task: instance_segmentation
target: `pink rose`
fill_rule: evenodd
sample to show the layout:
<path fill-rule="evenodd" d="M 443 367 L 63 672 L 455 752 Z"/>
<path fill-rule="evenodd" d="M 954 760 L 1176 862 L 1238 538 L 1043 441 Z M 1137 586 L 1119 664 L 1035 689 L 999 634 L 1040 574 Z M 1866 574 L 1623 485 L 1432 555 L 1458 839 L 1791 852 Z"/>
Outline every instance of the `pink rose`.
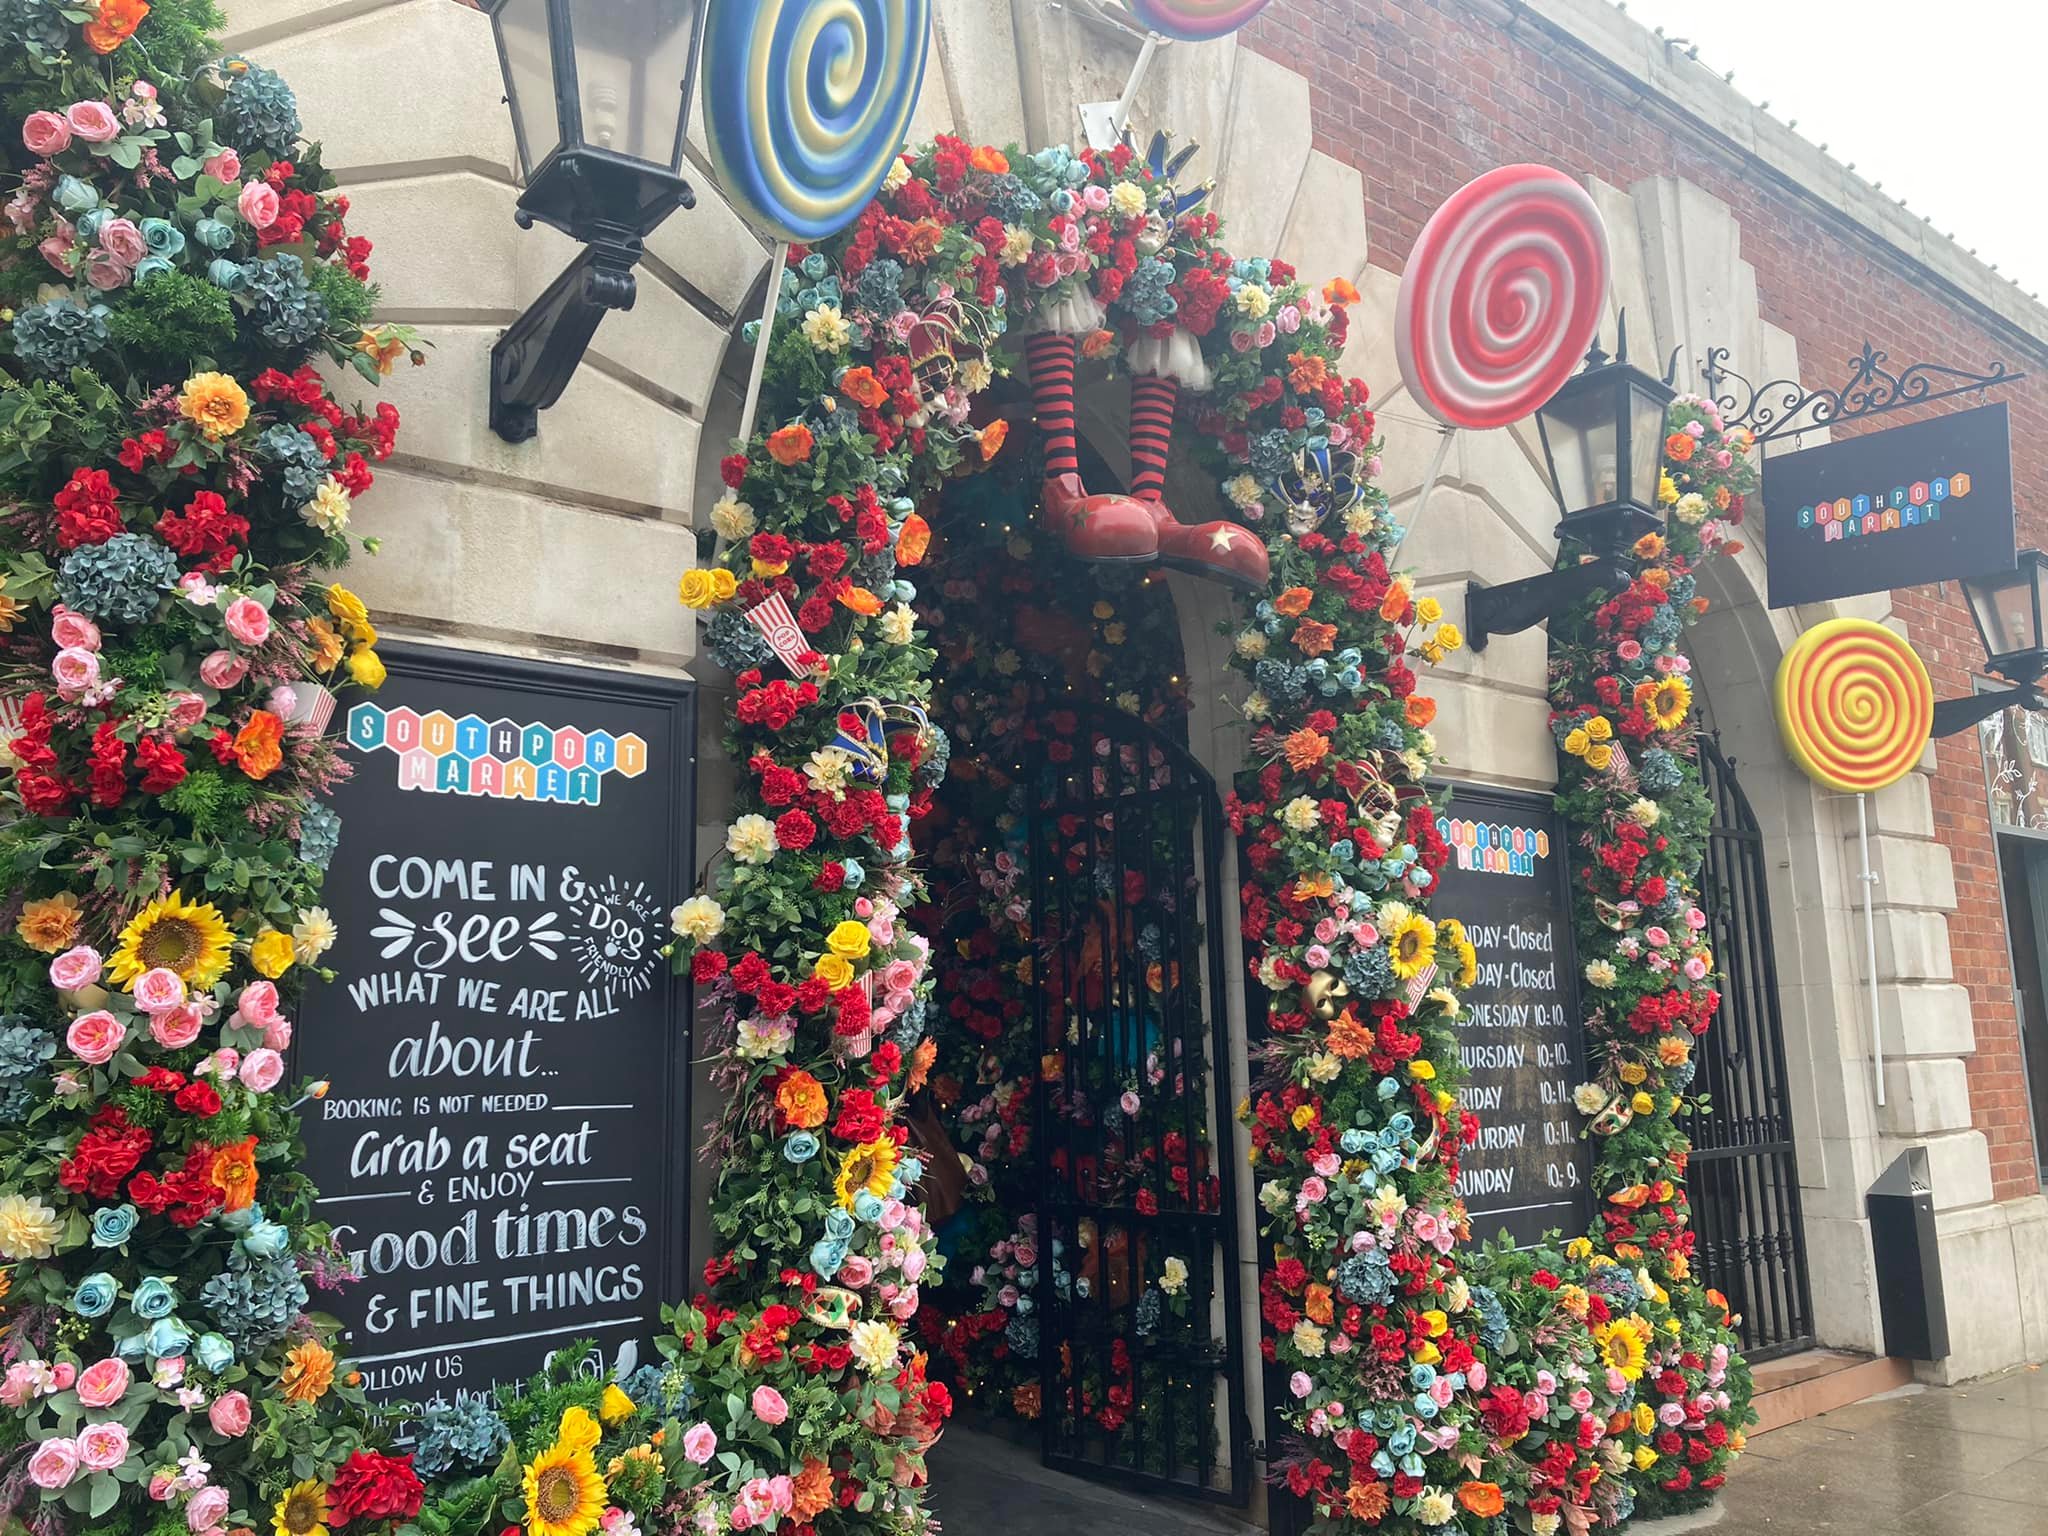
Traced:
<path fill-rule="evenodd" d="M 251 1051 L 241 1062 L 239 1076 L 244 1086 L 256 1093 L 266 1093 L 275 1088 L 283 1075 L 283 1060 L 276 1050 L 265 1047 Z"/>
<path fill-rule="evenodd" d="M 65 115 L 70 128 L 79 139 L 95 144 L 110 141 L 120 134 L 121 124 L 113 109 L 103 101 L 81 101 L 68 107 Z"/>
<path fill-rule="evenodd" d="M 21 1361 L 7 1367 L 4 1380 L 0 1380 L 0 1405 L 16 1409 L 26 1406 L 38 1396 L 46 1379 L 47 1367 L 41 1362 Z"/>
<path fill-rule="evenodd" d="M 100 661 L 97 652 L 79 648 L 68 648 L 59 651 L 51 663 L 53 678 L 61 695 L 70 700 L 96 686 L 100 679 Z"/>
<path fill-rule="evenodd" d="M 248 662 L 225 650 L 216 650 L 203 659 L 199 669 L 201 681 L 208 687 L 221 691 L 231 689 L 241 682 L 248 672 Z"/>
<path fill-rule="evenodd" d="M 1297 1371 L 1290 1376 L 1289 1390 L 1296 1399 L 1304 1399 L 1310 1395 L 1314 1389 L 1312 1380 L 1305 1372 Z"/>
<path fill-rule="evenodd" d="M 84 1407 L 97 1409 L 111 1407 L 123 1397 L 131 1384 L 132 1376 L 127 1362 L 115 1357 L 107 1357 L 86 1368 L 76 1382 L 80 1402 Z"/>
<path fill-rule="evenodd" d="M 28 115 L 23 124 L 22 133 L 24 144 L 31 154 L 41 158 L 48 158 L 61 153 L 71 145 L 73 134 L 71 126 L 62 115 L 48 110 L 38 110 Z"/>
<path fill-rule="evenodd" d="M 771 1426 L 782 1424 L 787 1418 L 789 1410 L 787 1402 L 777 1390 L 763 1383 L 754 1389 L 751 1399 L 751 1407 L 756 1416 Z"/>
<path fill-rule="evenodd" d="M 52 985 L 60 991 L 74 992 L 97 983 L 101 977 L 103 961 L 98 952 L 89 946 L 81 945 L 66 951 L 51 961 L 49 975 Z"/>
<path fill-rule="evenodd" d="M 264 1045 L 271 1050 L 281 1052 L 289 1048 L 293 1037 L 293 1025 L 287 1020 L 280 1017 L 264 1027 L 263 1037 Z"/>
<path fill-rule="evenodd" d="M 268 706 L 272 713 L 276 714 L 282 719 L 290 721 L 298 714 L 300 700 L 297 691 L 289 685 L 280 685 L 271 692 L 268 701 Z"/>
<path fill-rule="evenodd" d="M 88 256 L 85 276 L 88 284 L 98 291 L 107 292 L 118 289 L 128 283 L 132 275 L 131 269 L 105 250 L 94 250 Z"/>
<path fill-rule="evenodd" d="M 706 1465 L 715 1453 L 717 1446 L 717 1436 L 708 1423 L 699 1422 L 685 1431 L 683 1438 L 684 1452 L 687 1460 L 696 1465 Z"/>
<path fill-rule="evenodd" d="M 240 1391 L 232 1391 L 215 1400 L 208 1408 L 209 1421 L 216 1432 L 230 1439 L 239 1438 L 249 1430 L 252 1421 L 251 1404 L 246 1394 Z"/>
<path fill-rule="evenodd" d="M 97 237 L 100 247 L 125 266 L 131 268 L 137 265 L 149 254 L 147 244 L 137 225 L 130 219 L 119 217 L 107 221 L 101 228 Z"/>
<path fill-rule="evenodd" d="M 187 1005 L 150 1016 L 150 1033 L 158 1043 L 168 1049 L 182 1049 L 192 1044 L 198 1037 L 202 1024 L 202 1018 L 198 1008 Z"/>
<path fill-rule="evenodd" d="M 39 1488 L 53 1491 L 66 1487 L 75 1476 L 79 1463 L 78 1447 L 73 1440 L 62 1438 L 53 1438 L 38 1445 L 29 1462 L 28 1473 L 30 1480 Z"/>
<path fill-rule="evenodd" d="M 60 219 L 54 232 L 39 243 L 38 250 L 49 265 L 62 275 L 69 277 L 76 275 L 76 255 L 74 251 L 75 231 L 69 223 Z"/>
<path fill-rule="evenodd" d="M 239 642 L 252 647 L 262 645 L 270 636 L 271 624 L 269 611 L 254 599 L 246 596 L 234 600 L 227 608 L 224 618 L 225 625 L 230 635 Z"/>
<path fill-rule="evenodd" d="M 88 618 L 59 603 L 52 609 L 52 633 L 55 643 L 61 648 L 97 652 L 102 646 L 102 636 L 98 626 Z"/>
<path fill-rule="evenodd" d="M 264 1028 L 280 1019 L 278 993 L 274 984 L 266 980 L 260 980 L 247 985 L 238 996 L 236 1010 L 242 1023 L 251 1027 Z"/>
<path fill-rule="evenodd" d="M 120 1467 L 127 1459 L 129 1452 L 129 1432 L 125 1426 L 116 1421 L 87 1426 L 78 1437 L 77 1444 L 80 1462 L 84 1467 L 98 1471 L 108 1471 Z"/>
<path fill-rule="evenodd" d="M 202 163 L 201 172 L 224 183 L 234 182 L 240 175 L 242 169 L 238 151 L 231 147 L 221 149 Z"/>
<path fill-rule="evenodd" d="M 178 732 L 188 731 L 200 724 L 206 711 L 206 701 L 198 694 L 180 690 L 169 695 L 165 724 L 167 728 Z"/>
<path fill-rule="evenodd" d="M 196 1064 L 193 1070 L 193 1076 L 214 1075 L 225 1081 L 236 1076 L 240 1062 L 240 1053 L 232 1047 L 222 1047 Z"/>
<path fill-rule="evenodd" d="M 164 967 L 153 967 L 135 980 L 132 990 L 137 1005 L 151 1014 L 177 1009 L 186 1002 L 186 988 L 182 979 L 176 972 Z"/>
<path fill-rule="evenodd" d="M 915 987 L 918 977 L 917 967 L 909 960 L 899 959 L 889 963 L 882 971 L 882 984 L 885 990 L 890 992 L 909 991 Z"/>
<path fill-rule="evenodd" d="M 60 1391 L 69 1389 L 75 1382 L 78 1374 L 76 1366 L 67 1361 L 59 1361 L 51 1369 L 51 1382 L 53 1390 Z"/>
<path fill-rule="evenodd" d="M 107 1010 L 98 1010 L 77 1017 L 67 1029 L 66 1042 L 72 1053 L 91 1065 L 101 1065 L 109 1061 L 126 1039 L 126 1026 Z"/>
<path fill-rule="evenodd" d="M 278 194 L 266 181 L 258 180 L 251 182 L 241 190 L 237 206 L 242 218 L 258 231 L 266 229 L 276 222 L 280 211 Z"/>
<path fill-rule="evenodd" d="M 922 1248 L 913 1247 L 905 1254 L 902 1264 L 902 1271 L 906 1279 L 914 1284 L 926 1270 L 927 1258 Z"/>
<path fill-rule="evenodd" d="M 852 1255 L 844 1261 L 836 1278 L 841 1285 L 857 1289 L 866 1285 L 872 1280 L 874 1271 L 872 1261 L 862 1255 Z"/>
<path fill-rule="evenodd" d="M 226 1517 L 231 1506 L 230 1496 L 225 1489 L 215 1485 L 207 1485 L 193 1494 L 186 1508 L 187 1529 L 194 1533 L 204 1533 L 221 1524 Z"/>
<path fill-rule="evenodd" d="M 1484 1391 L 1487 1381 L 1487 1372 L 1483 1362 L 1475 1361 L 1466 1371 L 1468 1385 L 1473 1392 Z"/>
<path fill-rule="evenodd" d="M 153 1501 L 161 1503 L 169 1502 L 181 1486 L 178 1477 L 168 1473 L 158 1472 L 151 1477 L 148 1487 L 148 1495 Z"/>

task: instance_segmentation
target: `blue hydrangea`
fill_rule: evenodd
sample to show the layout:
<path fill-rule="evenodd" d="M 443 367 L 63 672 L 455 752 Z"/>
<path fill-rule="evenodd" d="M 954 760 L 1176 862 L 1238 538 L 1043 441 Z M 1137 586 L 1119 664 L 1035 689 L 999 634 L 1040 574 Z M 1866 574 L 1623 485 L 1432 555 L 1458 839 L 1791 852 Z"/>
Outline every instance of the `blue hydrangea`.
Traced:
<path fill-rule="evenodd" d="M 1603 1265 L 1592 1268 L 1589 1278 L 1590 1288 L 1611 1302 L 1625 1308 L 1634 1306 L 1641 1297 L 1634 1275 L 1625 1267 L 1619 1264 Z"/>
<path fill-rule="evenodd" d="M 924 784 L 935 787 L 946 779 L 953 747 L 950 738 L 944 731 L 933 731 L 926 741 L 926 754 L 919 764 L 918 777 Z"/>
<path fill-rule="evenodd" d="M 239 1245 L 228 1253 L 227 1267 L 208 1281 L 197 1299 L 215 1318 L 219 1332 L 233 1342 L 244 1356 L 257 1354 L 283 1337 L 308 1302 L 308 1294 L 294 1257 L 287 1252 L 270 1258 L 253 1258 Z"/>
<path fill-rule="evenodd" d="M 1387 1254 L 1382 1250 L 1374 1248 L 1348 1256 L 1337 1266 L 1337 1285 L 1345 1296 L 1358 1305 L 1384 1305 L 1392 1300 L 1393 1280 Z"/>
<path fill-rule="evenodd" d="M 510 1443 L 510 1431 L 486 1397 L 467 1397 L 448 1405 L 428 1409 L 421 1419 L 414 1450 L 415 1469 L 428 1478 L 442 1476 L 460 1464 L 468 1470 L 481 1471 L 496 1463 Z M 628 1390 L 637 1403 L 644 1400 Z"/>
<path fill-rule="evenodd" d="M 1671 601 L 1676 604 L 1687 604 L 1697 592 L 1697 580 L 1692 574 L 1686 574 L 1674 578 L 1669 584 L 1668 591 Z"/>
<path fill-rule="evenodd" d="M 1134 1325 L 1139 1338 L 1150 1337 L 1157 1329 L 1160 1319 L 1162 1307 L 1162 1295 L 1157 1289 L 1148 1288 L 1140 1299 L 1135 1310 Z"/>
<path fill-rule="evenodd" d="M 1696 1062 L 1691 1059 L 1687 1060 L 1669 1071 L 1667 1082 L 1674 1091 L 1683 1092 L 1695 1078 L 1697 1069 Z"/>
<path fill-rule="evenodd" d="M 300 817 L 299 854 L 303 861 L 323 871 L 327 870 L 338 845 L 342 826 L 341 817 L 326 802 L 317 800 L 310 803 Z"/>
<path fill-rule="evenodd" d="M 1677 788 L 1683 780 L 1683 768 L 1677 758 L 1664 748 L 1648 748 L 1636 766 L 1639 785 L 1646 794 L 1655 795 L 1667 793 Z"/>
<path fill-rule="evenodd" d="M 56 1037 L 49 1032 L 32 1026 L 20 1015 L 0 1015 L 0 1078 L 19 1079 L 32 1076 L 56 1054 Z"/>
<path fill-rule="evenodd" d="M 17 313 L 12 330 L 15 355 L 27 368 L 47 376 L 60 376 L 83 364 L 109 344 L 108 307 L 98 304 L 84 307 L 62 298 L 24 307 Z"/>
<path fill-rule="evenodd" d="M 176 557 L 169 548 L 146 535 L 131 532 L 120 534 L 99 545 L 82 545 L 66 555 L 59 569 L 57 584 L 60 597 L 70 607 L 94 619 L 132 625 L 142 623 L 156 611 L 162 593 L 175 587 L 179 572 Z"/>
<path fill-rule="evenodd" d="M 1306 671 L 1267 657 L 1257 662 L 1254 668 L 1254 678 L 1257 685 L 1270 699 L 1283 704 L 1298 704 L 1306 697 L 1308 682 Z"/>
<path fill-rule="evenodd" d="M 1040 197 L 1019 177 L 1013 173 L 1006 173 L 993 179 L 987 190 L 987 206 L 990 214 L 1006 223 L 1019 224 L 1027 222 L 1030 215 L 1042 206 Z"/>
<path fill-rule="evenodd" d="M 887 1037 L 898 1045 L 899 1049 L 907 1051 L 914 1048 L 923 1038 L 926 1026 L 926 1004 L 924 998 L 917 998 L 895 1023 Z"/>
<path fill-rule="evenodd" d="M 256 455 L 278 470 L 287 502 L 295 507 L 310 502 L 328 477 L 327 459 L 313 438 L 298 428 L 279 422 L 264 430 L 256 445 Z"/>
<path fill-rule="evenodd" d="M 1038 1319 L 1014 1314 L 1005 1330 L 1005 1337 L 1011 1349 L 1022 1359 L 1037 1359 L 1040 1345 Z"/>
<path fill-rule="evenodd" d="M 1171 261 L 1155 257 L 1139 263 L 1127 281 L 1117 301 L 1119 306 L 1142 324 L 1157 324 L 1170 319 L 1178 312 L 1178 301 L 1168 290 L 1177 278 Z"/>
<path fill-rule="evenodd" d="M 246 151 L 257 146 L 279 157 L 289 157 L 302 128 L 294 94 L 281 75 L 237 55 L 221 60 L 221 72 L 227 83 L 227 94 L 218 111 L 217 124 L 223 142 L 234 144 Z"/>
<path fill-rule="evenodd" d="M 1294 463 L 1296 446 L 1287 431 L 1272 430 L 1261 434 L 1251 445 L 1251 471 L 1261 482 L 1270 482 L 1291 469 Z"/>
<path fill-rule="evenodd" d="M 1645 623 L 1639 634 L 1640 640 L 1646 651 L 1666 651 L 1675 646 L 1681 634 L 1682 624 L 1676 612 L 1668 607 L 1661 607 L 1653 617 Z"/>
<path fill-rule="evenodd" d="M 881 257 L 872 261 L 862 271 L 855 285 L 854 296 L 856 303 L 862 307 L 886 316 L 902 307 L 900 288 L 903 272 L 901 264 L 891 258 Z"/>
<path fill-rule="evenodd" d="M 1344 962 L 1343 975 L 1353 994 L 1368 997 L 1382 997 L 1391 987 L 1393 978 L 1390 957 L 1383 947 L 1376 945 L 1355 950 Z"/>
<path fill-rule="evenodd" d="M 324 330 L 329 320 L 325 301 L 309 287 L 302 260 L 289 252 L 242 265 L 243 291 L 250 300 L 259 331 L 269 343 L 288 352 L 308 347 Z"/>
<path fill-rule="evenodd" d="M 0 0 L 0 40 L 11 46 L 20 46 L 32 43 L 50 50 L 62 50 L 69 41 L 73 23 L 64 15 L 63 7 L 72 0 Z"/>
<path fill-rule="evenodd" d="M 1509 1333 L 1509 1322 L 1503 1305 L 1493 1290 L 1483 1286 L 1472 1286 L 1471 1300 L 1479 1320 L 1479 1338 L 1486 1348 L 1497 1350 L 1505 1346 Z"/>
<path fill-rule="evenodd" d="M 1374 718 L 1374 743 L 1383 750 L 1402 751 L 1407 747 L 1406 726 L 1390 711 L 1384 710 L 1377 713 Z"/>
<path fill-rule="evenodd" d="M 712 618 L 704 633 L 706 647 L 719 665 L 735 673 L 766 665 L 774 656 L 773 650 L 763 635 L 733 608 L 723 608 Z"/>

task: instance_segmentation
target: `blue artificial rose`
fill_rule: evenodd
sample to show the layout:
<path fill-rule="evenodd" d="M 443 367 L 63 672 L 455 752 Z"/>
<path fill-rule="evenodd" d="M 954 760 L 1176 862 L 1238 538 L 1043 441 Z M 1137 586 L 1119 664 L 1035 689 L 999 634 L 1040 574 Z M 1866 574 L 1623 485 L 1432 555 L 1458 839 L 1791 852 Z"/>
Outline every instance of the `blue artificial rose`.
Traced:
<path fill-rule="evenodd" d="M 241 1247 L 251 1258 L 264 1259 L 278 1258 L 290 1249 L 291 1233 L 283 1225 L 266 1220 L 255 1223 L 239 1242 Z"/>
<path fill-rule="evenodd" d="M 146 1321 L 168 1318 L 177 1307 L 177 1297 L 171 1282 L 159 1276 L 145 1277 L 136 1287 L 131 1300 L 131 1308 L 137 1318 Z"/>
<path fill-rule="evenodd" d="M 790 1163 L 800 1165 L 807 1162 L 818 1154 L 820 1147 L 817 1137 L 808 1131 L 797 1130 L 788 1136 L 783 1144 L 783 1156 Z"/>
<path fill-rule="evenodd" d="M 150 217 L 140 220 L 138 228 L 150 253 L 156 256 L 170 258 L 179 255 L 185 248 L 186 240 L 183 231 L 172 221 L 160 218 Z"/>
<path fill-rule="evenodd" d="M 821 1240 L 813 1246 L 810 1255 L 811 1268 L 822 1278 L 829 1281 L 836 1275 L 847 1257 L 847 1251 L 844 1245 L 827 1240 Z"/>
<path fill-rule="evenodd" d="M 123 1204 L 94 1210 L 91 1218 L 93 1246 L 100 1248 L 116 1248 L 126 1242 L 132 1234 L 139 1220 L 139 1214 L 133 1205 Z"/>
<path fill-rule="evenodd" d="M 81 1279 L 75 1289 L 70 1302 L 71 1309 L 80 1316 L 89 1319 L 98 1319 L 111 1311 L 118 1297 L 118 1287 L 112 1275 L 104 1272 L 96 1272 Z"/>
<path fill-rule="evenodd" d="M 77 235 L 88 242 L 97 241 L 103 229 L 115 216 L 111 209 L 103 208 L 95 208 L 83 214 L 78 220 L 75 229 Z"/>
<path fill-rule="evenodd" d="M 193 236 L 201 246 L 214 251 L 226 250 L 235 240 L 235 232 L 231 226 L 220 220 L 209 218 L 202 218 L 196 222 L 193 228 Z"/>
<path fill-rule="evenodd" d="M 208 280 L 218 287 L 230 292 L 235 292 L 246 288 L 248 281 L 247 270 L 242 264 L 227 258 L 216 258 L 209 263 L 207 271 Z"/>
<path fill-rule="evenodd" d="M 64 175 L 59 177 L 51 193 L 52 200 L 64 211 L 71 214 L 82 214 L 97 207 L 99 203 L 99 195 L 92 186 L 71 175 Z"/>
<path fill-rule="evenodd" d="M 228 1368 L 235 1360 L 234 1346 L 220 1334 L 210 1332 L 200 1336 L 194 1343 L 194 1354 L 200 1365 L 208 1371 L 218 1373 Z"/>
<path fill-rule="evenodd" d="M 172 263 L 167 259 L 156 256 L 147 256 L 134 268 L 133 279 L 136 286 L 141 286 L 170 273 L 174 270 Z"/>
<path fill-rule="evenodd" d="M 833 1241 L 843 1245 L 850 1241 L 856 1229 L 855 1221 L 852 1215 L 844 1209 L 835 1207 L 827 1213 L 825 1226 L 827 1237 Z"/>
<path fill-rule="evenodd" d="M 239 1210 L 225 1212 L 217 1217 L 218 1224 L 225 1230 L 238 1235 L 245 1233 L 258 1223 L 266 1219 L 261 1203 L 253 1203 Z"/>
<path fill-rule="evenodd" d="M 1432 1386 L 1436 1379 L 1436 1371 L 1432 1365 L 1422 1362 L 1418 1362 L 1411 1366 L 1410 1377 L 1411 1383 L 1416 1389 L 1426 1390 Z"/>
<path fill-rule="evenodd" d="M 855 1195 L 852 1208 L 854 1216 L 860 1221 L 872 1224 L 880 1220 L 883 1209 L 883 1201 L 865 1188 Z"/>
<path fill-rule="evenodd" d="M 183 1356 L 191 1346 L 193 1337 L 189 1328 L 175 1318 L 163 1318 L 153 1323 L 145 1339 L 147 1353 L 159 1359 Z"/>
<path fill-rule="evenodd" d="M 139 1360 L 145 1351 L 147 1340 L 146 1335 L 138 1333 L 121 1336 L 115 1340 L 115 1354 L 125 1360 Z"/>
<path fill-rule="evenodd" d="M 924 1171 L 923 1163 L 915 1157 L 906 1157 L 898 1164 L 898 1178 L 906 1186 L 915 1184 Z"/>

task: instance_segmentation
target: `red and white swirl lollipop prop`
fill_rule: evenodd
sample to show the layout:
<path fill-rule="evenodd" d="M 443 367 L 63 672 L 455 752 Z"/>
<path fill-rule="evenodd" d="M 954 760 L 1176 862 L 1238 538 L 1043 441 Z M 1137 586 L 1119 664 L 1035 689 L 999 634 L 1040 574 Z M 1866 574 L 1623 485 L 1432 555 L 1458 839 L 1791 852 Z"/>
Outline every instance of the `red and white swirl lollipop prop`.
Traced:
<path fill-rule="evenodd" d="M 1546 166 L 1522 164 L 1496 168 L 1466 184 L 1430 216 L 1403 271 L 1396 304 L 1396 351 L 1403 379 L 1415 402 L 1445 425 L 1446 432 L 1411 521 L 1420 516 L 1456 428 L 1495 429 L 1534 415 L 1572 374 L 1596 339 L 1609 285 L 1610 259 L 1605 224 L 1587 191 L 1564 173 Z"/>

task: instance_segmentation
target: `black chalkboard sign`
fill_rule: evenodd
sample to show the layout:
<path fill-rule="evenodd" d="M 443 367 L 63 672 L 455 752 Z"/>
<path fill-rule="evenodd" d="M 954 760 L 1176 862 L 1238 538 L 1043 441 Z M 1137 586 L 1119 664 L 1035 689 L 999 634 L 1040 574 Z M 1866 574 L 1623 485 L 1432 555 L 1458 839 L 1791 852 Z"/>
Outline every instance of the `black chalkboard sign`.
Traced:
<path fill-rule="evenodd" d="M 1769 566 L 1769 606 L 1773 608 L 2008 571 L 2015 560 L 2015 506 L 2007 406 L 2002 401 L 1766 459 L 1763 486 Z"/>
<path fill-rule="evenodd" d="M 1571 1099 L 1582 1072 L 1583 1036 L 1571 931 L 1566 833 L 1549 798 L 1458 784 L 1437 826 L 1452 852 L 1431 902 L 1432 916 L 1462 920 L 1478 954 L 1478 980 L 1462 993 L 1459 1052 L 1469 1074 L 1460 1098 L 1481 1122 L 1479 1141 L 1462 1153 L 1458 1189 L 1471 1215 L 1475 1236 L 1490 1237 L 1504 1229 L 1521 1242 L 1535 1241 L 1551 1228 L 1580 1236 L 1589 1221 L 1591 1154 Z"/>
<path fill-rule="evenodd" d="M 569 1340 L 592 1337 L 608 1361 L 646 1357 L 661 1302 L 682 1290 L 688 1216 L 689 1062 L 687 1001 L 661 956 L 671 908 L 687 891 L 694 812 L 693 697 L 688 683 L 392 644 L 387 685 L 347 711 L 340 748 L 353 773 L 334 798 L 343 825 L 325 891 L 341 937 L 324 961 L 339 977 L 308 996 L 296 1044 L 299 1070 L 332 1083 L 327 1097 L 306 1110 L 307 1165 L 321 1192 L 317 1208 L 365 1276 L 328 1301 L 347 1329 L 346 1349 L 375 1398 L 432 1401 L 526 1377 Z"/>

